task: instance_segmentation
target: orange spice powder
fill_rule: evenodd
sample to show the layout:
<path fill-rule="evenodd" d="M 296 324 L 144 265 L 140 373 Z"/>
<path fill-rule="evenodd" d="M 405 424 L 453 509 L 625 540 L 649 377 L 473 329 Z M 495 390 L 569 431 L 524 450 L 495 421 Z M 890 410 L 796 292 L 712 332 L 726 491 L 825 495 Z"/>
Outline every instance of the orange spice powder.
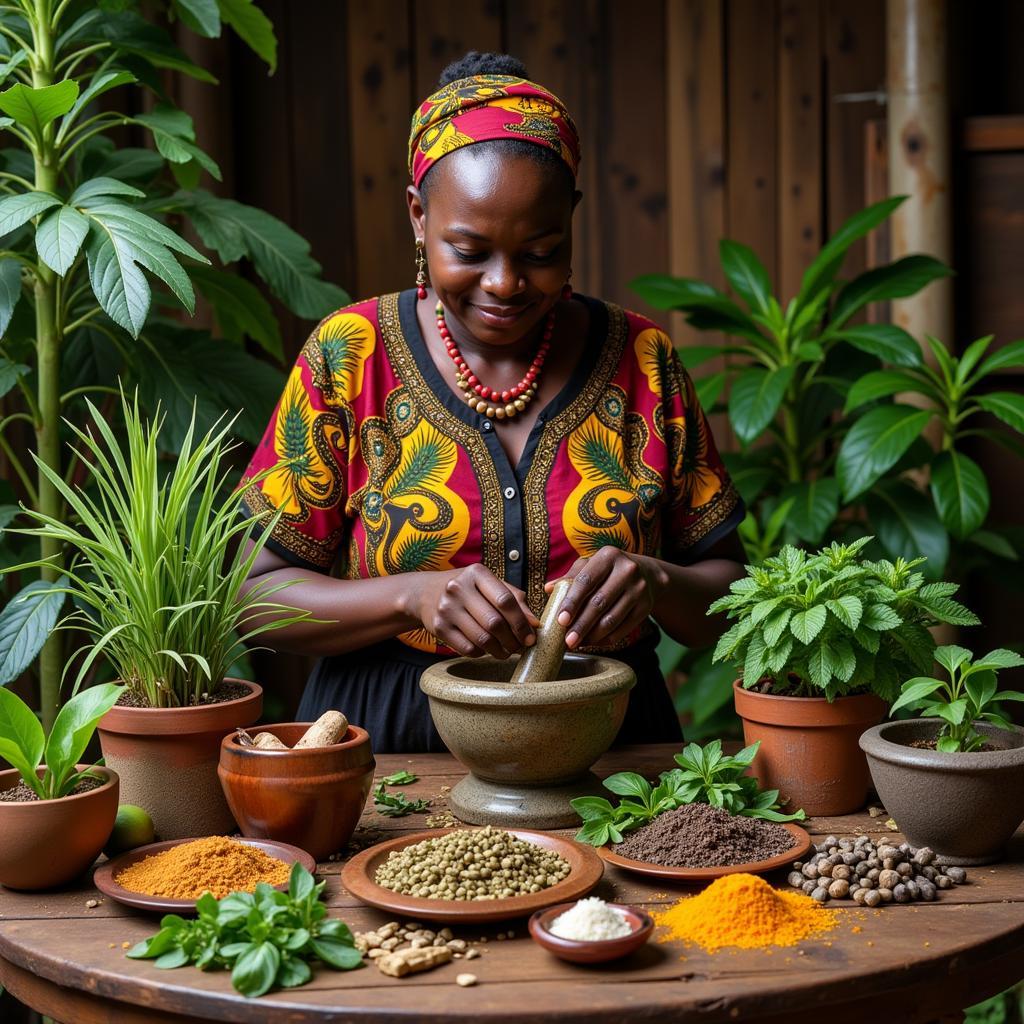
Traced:
<path fill-rule="evenodd" d="M 177 899 L 197 899 L 208 890 L 218 899 L 234 891 L 252 892 L 260 881 L 275 885 L 287 883 L 290 873 L 290 866 L 259 849 L 224 837 L 210 837 L 181 844 L 146 858 L 124 869 L 116 875 L 115 881 L 125 889 L 148 895 Z"/>
<path fill-rule="evenodd" d="M 794 945 L 803 940 L 830 930 L 838 924 L 838 915 L 803 894 L 776 890 L 761 878 L 750 874 L 738 873 L 719 878 L 698 895 L 682 899 L 666 909 L 652 915 L 657 925 L 664 929 L 658 941 L 682 940 L 698 944 L 712 954 L 724 947 L 755 948 Z"/>

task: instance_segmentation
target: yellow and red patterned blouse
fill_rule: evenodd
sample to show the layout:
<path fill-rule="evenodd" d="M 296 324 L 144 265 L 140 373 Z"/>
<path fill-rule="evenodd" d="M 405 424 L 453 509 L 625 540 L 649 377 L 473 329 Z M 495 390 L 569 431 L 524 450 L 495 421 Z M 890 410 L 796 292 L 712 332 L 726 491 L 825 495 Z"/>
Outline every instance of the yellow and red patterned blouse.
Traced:
<path fill-rule="evenodd" d="M 544 582 L 564 575 L 576 560 L 607 544 L 681 563 L 692 561 L 743 519 L 743 504 L 722 464 L 704 414 L 668 336 L 646 318 L 611 304 L 575 295 L 590 308 L 590 328 L 582 359 L 561 393 L 542 410 L 517 466 L 511 465 L 489 421 L 449 390 L 427 351 L 417 324 L 414 290 L 353 304 L 323 319 L 305 343 L 244 479 L 273 470 L 246 490 L 246 503 L 252 513 L 280 507 L 283 511 L 267 546 L 294 564 L 355 579 L 483 563 L 499 577 L 524 590 L 535 612 L 544 604 Z M 399 638 L 419 650 L 448 653 L 432 635 L 420 629 Z"/>

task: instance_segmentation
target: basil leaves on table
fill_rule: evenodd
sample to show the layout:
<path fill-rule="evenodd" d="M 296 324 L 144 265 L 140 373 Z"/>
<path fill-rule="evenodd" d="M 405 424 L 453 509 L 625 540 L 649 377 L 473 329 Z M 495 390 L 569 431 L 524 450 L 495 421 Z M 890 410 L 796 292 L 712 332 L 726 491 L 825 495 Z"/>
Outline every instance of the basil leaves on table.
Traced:
<path fill-rule="evenodd" d="M 316 883 L 311 873 L 297 862 L 292 869 L 288 892 L 281 892 L 266 883 L 258 883 L 254 893 L 234 892 L 218 900 L 207 892 L 196 902 L 197 918 L 191 921 L 174 914 L 163 916 L 159 932 L 134 946 L 126 955 L 138 959 L 154 959 L 156 968 L 176 968 L 191 963 L 203 970 L 213 967 L 231 968 L 231 983 L 243 996 L 261 996 L 274 987 L 290 988 L 302 985 L 313 978 L 309 960 L 318 959 L 334 969 L 347 970 L 362 966 L 363 960 L 348 926 L 339 919 L 327 919 L 327 910 L 320 898 L 325 882 Z"/>
<path fill-rule="evenodd" d="M 421 813 L 430 809 L 430 799 L 422 799 L 410 800 L 401 793 L 388 793 L 385 786 L 394 775 L 381 780 L 374 792 L 374 807 L 379 814 L 390 817 L 401 817 L 413 813 Z M 403 779 L 392 784 L 401 785 L 417 780 L 414 775 L 411 779 Z"/>

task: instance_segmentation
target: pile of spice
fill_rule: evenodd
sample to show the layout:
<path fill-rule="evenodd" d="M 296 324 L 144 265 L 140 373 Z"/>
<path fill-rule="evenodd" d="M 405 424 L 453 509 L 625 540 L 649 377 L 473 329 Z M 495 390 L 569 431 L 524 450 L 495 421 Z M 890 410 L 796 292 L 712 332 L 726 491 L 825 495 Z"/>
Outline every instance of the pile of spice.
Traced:
<path fill-rule="evenodd" d="M 353 935 L 355 947 L 367 958 L 375 962 L 382 973 L 396 978 L 432 969 L 454 959 L 477 959 L 481 952 L 465 940 L 454 936 L 450 928 L 444 927 L 436 931 L 415 922 L 402 923 L 393 920 L 374 930 Z"/>
<path fill-rule="evenodd" d="M 699 803 L 691 803 L 662 814 L 615 846 L 614 852 L 629 859 L 667 866 L 693 868 L 736 865 L 762 861 L 786 852 L 796 845 L 794 837 L 780 825 L 759 819 L 733 815 L 722 809 Z"/>
<path fill-rule="evenodd" d="M 792 946 L 808 938 L 830 930 L 838 924 L 838 915 L 803 894 L 775 890 L 760 877 L 744 873 L 737 873 L 717 879 L 697 896 L 684 898 L 665 910 L 652 915 L 657 925 L 665 929 L 658 941 L 682 940 L 695 943 L 713 953 L 724 947 L 755 948 L 774 946 Z"/>
<path fill-rule="evenodd" d="M 255 847 L 224 837 L 215 836 L 184 843 L 148 857 L 120 871 L 114 880 L 124 888 L 142 894 L 177 899 L 197 899 L 208 891 L 219 899 L 235 891 L 252 892 L 260 881 L 278 885 L 288 883 L 291 866 Z"/>
<path fill-rule="evenodd" d="M 601 941 L 623 937 L 632 933 L 632 928 L 628 920 L 621 910 L 596 897 L 581 899 L 571 908 L 557 917 L 547 929 L 554 935 L 566 939 L 580 941 Z"/>
<path fill-rule="evenodd" d="M 554 885 L 569 875 L 570 866 L 563 858 L 537 845 L 523 841 L 505 831 L 488 826 L 477 830 L 460 830 L 414 844 L 392 853 L 376 871 L 375 880 L 378 885 L 404 895 L 443 900 L 489 900 L 507 898 L 539 891 Z"/>
<path fill-rule="evenodd" d="M 872 908 L 888 902 L 905 903 L 919 900 L 934 901 L 939 891 L 967 881 L 967 873 L 963 867 L 936 865 L 934 852 L 928 847 L 914 848 L 905 842 L 897 846 L 882 842 L 877 844 L 867 836 L 845 839 L 829 836 L 815 847 L 816 852 L 808 862 L 795 861 L 788 882 L 822 904 L 833 899 L 851 899 L 859 904 Z"/>

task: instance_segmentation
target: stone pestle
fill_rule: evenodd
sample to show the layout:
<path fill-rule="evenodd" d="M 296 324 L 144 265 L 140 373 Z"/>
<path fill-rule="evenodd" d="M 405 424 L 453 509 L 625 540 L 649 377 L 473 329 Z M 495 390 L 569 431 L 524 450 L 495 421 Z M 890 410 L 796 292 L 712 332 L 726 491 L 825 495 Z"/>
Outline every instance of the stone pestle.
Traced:
<path fill-rule="evenodd" d="M 572 578 L 563 578 L 555 584 L 541 614 L 541 624 L 537 632 L 536 642 L 520 658 L 511 677 L 512 683 L 526 683 L 555 680 L 558 676 L 566 650 L 565 640 L 566 628 L 558 623 L 557 618 L 561 605 L 573 582 Z"/>

